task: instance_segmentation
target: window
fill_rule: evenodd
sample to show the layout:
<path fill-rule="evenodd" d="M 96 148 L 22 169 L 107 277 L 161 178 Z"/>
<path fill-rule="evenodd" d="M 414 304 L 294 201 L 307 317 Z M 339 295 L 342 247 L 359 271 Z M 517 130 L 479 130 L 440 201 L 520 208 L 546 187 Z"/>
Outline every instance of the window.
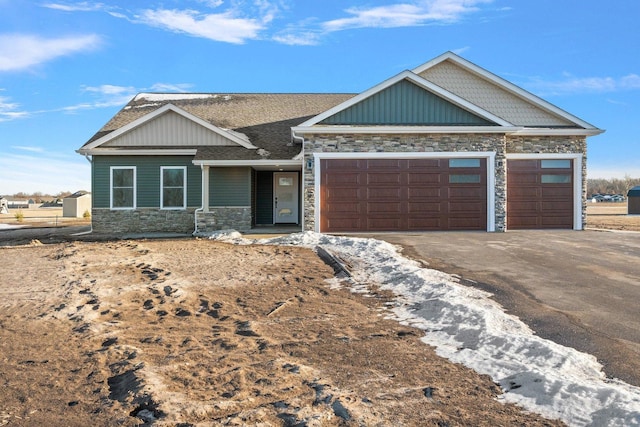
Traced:
<path fill-rule="evenodd" d="M 541 177 L 541 183 L 546 184 L 562 184 L 571 183 L 571 175 L 567 174 L 543 174 Z"/>
<path fill-rule="evenodd" d="M 557 160 L 541 160 L 541 168 L 546 169 L 544 168 L 567 169 L 571 168 L 571 160 L 567 159 L 561 159 Z"/>
<path fill-rule="evenodd" d="M 186 167 L 161 167 L 161 209 L 186 209 Z"/>
<path fill-rule="evenodd" d="M 449 159 L 449 167 L 452 168 L 463 168 L 480 167 L 480 159 L 474 158 L 461 158 L 457 159 Z"/>
<path fill-rule="evenodd" d="M 449 176 L 449 183 L 480 183 L 481 181 L 481 176 L 477 174 L 452 174 L 450 175 Z"/>
<path fill-rule="evenodd" d="M 110 168 L 110 205 L 111 209 L 136 209 L 136 168 L 131 166 L 125 167 L 114 167 L 116 166 Z"/>

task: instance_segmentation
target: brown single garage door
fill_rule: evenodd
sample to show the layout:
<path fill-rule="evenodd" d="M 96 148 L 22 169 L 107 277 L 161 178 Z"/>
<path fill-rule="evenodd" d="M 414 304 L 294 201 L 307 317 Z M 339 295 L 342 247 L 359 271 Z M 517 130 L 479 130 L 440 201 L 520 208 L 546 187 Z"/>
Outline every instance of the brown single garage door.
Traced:
<path fill-rule="evenodd" d="M 320 231 L 325 232 L 408 231 L 437 230 L 487 230 L 487 192 L 486 159 L 424 159 L 325 159 L 321 160 Z"/>
<path fill-rule="evenodd" d="M 535 229 L 556 228 L 569 229 L 573 228 L 573 161 L 569 159 L 552 159 L 546 160 L 534 159 L 526 160 L 507 160 L 507 229 Z"/>

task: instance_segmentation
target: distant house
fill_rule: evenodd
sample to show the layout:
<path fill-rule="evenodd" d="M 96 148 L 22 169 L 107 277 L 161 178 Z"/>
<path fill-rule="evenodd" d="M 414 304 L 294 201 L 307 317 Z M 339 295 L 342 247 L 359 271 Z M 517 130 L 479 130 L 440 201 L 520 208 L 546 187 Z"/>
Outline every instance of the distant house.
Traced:
<path fill-rule="evenodd" d="M 83 191 L 79 191 L 62 199 L 63 217 L 67 217 L 80 218 L 84 216 L 86 212 L 91 212 L 92 206 L 91 197 L 91 193 Z"/>
<path fill-rule="evenodd" d="M 463 230 L 502 231 L 521 228 L 552 228 L 583 229 L 586 206 L 586 139 L 603 131 L 449 51 L 415 69 L 398 74 L 359 94 L 139 94 L 77 151 L 92 160 L 93 230 L 103 232 L 202 231 L 232 228 L 245 232 L 256 226 L 290 224 L 320 232 Z"/>

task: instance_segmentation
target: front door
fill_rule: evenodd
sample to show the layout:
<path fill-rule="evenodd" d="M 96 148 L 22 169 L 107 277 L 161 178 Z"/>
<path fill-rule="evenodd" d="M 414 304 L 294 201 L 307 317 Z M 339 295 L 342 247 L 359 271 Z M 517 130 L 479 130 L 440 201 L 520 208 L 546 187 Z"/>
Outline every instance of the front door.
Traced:
<path fill-rule="evenodd" d="M 274 223 L 291 223 L 298 224 L 298 208 L 299 204 L 298 197 L 298 172 L 278 172 L 274 174 Z"/>

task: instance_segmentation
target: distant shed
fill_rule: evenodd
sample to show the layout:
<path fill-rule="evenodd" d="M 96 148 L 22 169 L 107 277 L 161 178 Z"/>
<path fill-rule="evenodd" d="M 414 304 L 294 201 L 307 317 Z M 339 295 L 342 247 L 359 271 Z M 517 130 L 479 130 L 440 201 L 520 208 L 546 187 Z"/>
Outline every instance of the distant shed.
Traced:
<path fill-rule="evenodd" d="M 91 212 L 92 205 L 91 200 L 91 193 L 86 192 L 82 191 L 79 191 L 63 199 L 63 217 L 71 217 L 80 218 L 84 216 L 85 212 Z"/>
<path fill-rule="evenodd" d="M 628 214 L 640 214 L 640 186 L 637 186 L 630 189 L 627 194 L 628 202 Z"/>

